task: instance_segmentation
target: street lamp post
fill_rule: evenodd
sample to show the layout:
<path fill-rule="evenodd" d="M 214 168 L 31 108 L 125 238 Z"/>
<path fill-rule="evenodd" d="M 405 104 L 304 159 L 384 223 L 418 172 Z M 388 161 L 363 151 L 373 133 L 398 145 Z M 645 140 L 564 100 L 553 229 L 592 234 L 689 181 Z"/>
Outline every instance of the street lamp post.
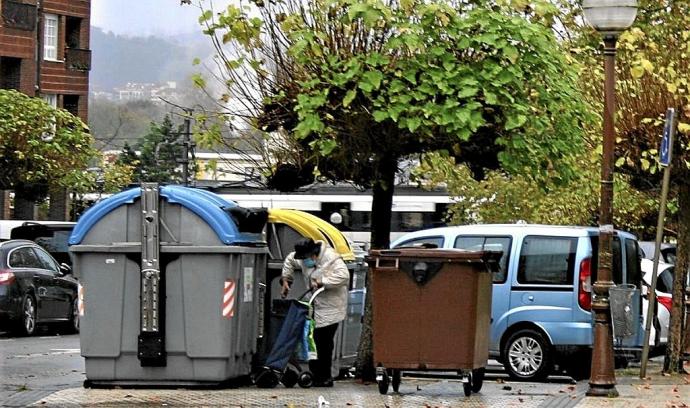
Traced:
<path fill-rule="evenodd" d="M 618 393 L 615 387 L 616 383 L 614 368 L 613 343 L 609 296 L 609 290 L 614 284 L 612 280 L 612 249 L 611 245 L 614 231 L 612 211 L 613 195 L 613 175 L 615 130 L 614 126 L 615 104 L 615 67 L 616 41 L 620 33 L 631 26 L 635 19 L 637 11 L 637 0 L 583 0 L 584 19 L 604 37 L 605 94 L 603 120 L 603 146 L 601 176 L 601 189 L 599 227 L 599 245 L 597 278 L 593 288 L 594 294 L 591 308 L 595 314 L 593 351 L 592 356 L 591 375 L 587 395 L 594 396 L 617 397 Z"/>

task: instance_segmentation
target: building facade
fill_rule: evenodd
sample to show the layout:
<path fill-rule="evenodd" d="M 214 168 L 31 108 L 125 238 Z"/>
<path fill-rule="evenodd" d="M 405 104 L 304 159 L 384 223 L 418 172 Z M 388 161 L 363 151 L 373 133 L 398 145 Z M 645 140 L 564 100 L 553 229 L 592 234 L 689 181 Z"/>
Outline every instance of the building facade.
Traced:
<path fill-rule="evenodd" d="M 53 106 L 63 108 L 87 122 L 88 116 L 88 93 L 91 52 L 89 44 L 90 22 L 90 0 L 0 0 L 0 88 L 9 89 L 16 89 L 28 95 L 42 97 Z"/>

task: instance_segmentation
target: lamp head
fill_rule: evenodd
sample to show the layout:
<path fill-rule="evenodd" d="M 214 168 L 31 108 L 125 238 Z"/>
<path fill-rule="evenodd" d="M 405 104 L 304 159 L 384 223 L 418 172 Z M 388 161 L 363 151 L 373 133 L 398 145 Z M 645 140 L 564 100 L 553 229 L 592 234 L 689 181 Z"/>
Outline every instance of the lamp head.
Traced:
<path fill-rule="evenodd" d="M 637 0 L 583 0 L 583 9 L 586 22 L 604 35 L 612 35 L 616 36 L 630 27 L 635 20 L 638 6 Z"/>

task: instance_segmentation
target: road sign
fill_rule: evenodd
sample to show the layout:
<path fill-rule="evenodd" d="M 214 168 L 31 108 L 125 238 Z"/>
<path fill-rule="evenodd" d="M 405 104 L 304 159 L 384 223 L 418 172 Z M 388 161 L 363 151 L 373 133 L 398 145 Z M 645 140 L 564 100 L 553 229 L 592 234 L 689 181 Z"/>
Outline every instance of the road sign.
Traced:
<path fill-rule="evenodd" d="M 671 163 L 672 153 L 673 137 L 675 133 L 675 108 L 668 108 L 666 115 L 666 119 L 663 134 L 660 151 L 660 166 L 667 166 Z"/>

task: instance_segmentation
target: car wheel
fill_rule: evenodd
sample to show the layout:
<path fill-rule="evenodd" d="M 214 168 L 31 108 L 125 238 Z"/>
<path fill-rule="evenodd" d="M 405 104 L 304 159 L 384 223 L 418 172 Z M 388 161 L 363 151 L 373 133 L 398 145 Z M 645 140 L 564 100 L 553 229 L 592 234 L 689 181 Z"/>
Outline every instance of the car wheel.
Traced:
<path fill-rule="evenodd" d="M 30 336 L 34 334 L 36 330 L 37 310 L 36 303 L 32 295 L 26 294 L 22 302 L 22 311 L 20 323 L 18 329 L 20 335 L 26 336 Z"/>
<path fill-rule="evenodd" d="M 532 381 L 545 379 L 552 370 L 551 348 L 549 343 L 540 332 L 530 329 L 524 329 L 518 331 L 510 336 L 505 344 L 503 355 L 505 369 L 511 378 L 522 380 L 528 380 Z"/>
<path fill-rule="evenodd" d="M 67 331 L 72 334 L 79 333 L 80 327 L 80 319 L 78 307 L 78 299 L 74 299 L 70 308 L 70 313 L 68 316 L 68 322 L 66 326 Z"/>

